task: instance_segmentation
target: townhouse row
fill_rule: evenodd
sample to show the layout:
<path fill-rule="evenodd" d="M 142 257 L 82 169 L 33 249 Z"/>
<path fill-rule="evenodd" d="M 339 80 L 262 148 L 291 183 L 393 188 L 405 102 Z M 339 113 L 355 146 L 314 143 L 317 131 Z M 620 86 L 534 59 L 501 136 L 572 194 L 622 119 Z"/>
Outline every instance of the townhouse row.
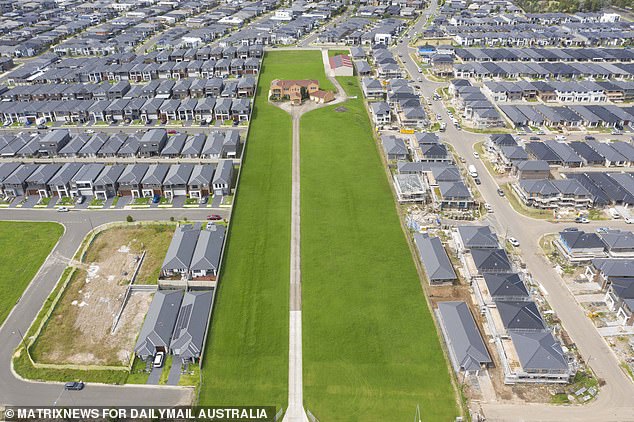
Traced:
<path fill-rule="evenodd" d="M 18 123 L 29 125 L 39 121 L 69 123 L 125 122 L 129 123 L 136 120 L 146 122 L 175 120 L 190 121 L 220 121 L 247 122 L 250 118 L 252 102 L 247 98 L 216 98 L 212 97 L 177 99 L 164 99 L 156 97 L 148 99 L 144 98 L 108 100 L 57 100 L 30 102 L 0 102 L 0 120 L 7 125 Z"/>
<path fill-rule="evenodd" d="M 55 160 L 59 158 L 63 161 L 70 159 L 99 159 L 103 160 L 145 158 L 171 158 L 206 159 L 235 158 L 239 155 L 241 142 L 239 130 L 213 131 L 207 134 L 202 133 L 190 135 L 179 133 L 168 135 L 166 129 L 152 129 L 131 134 L 120 133 L 112 134 L 101 132 L 92 134 L 84 133 L 72 134 L 66 129 L 56 129 L 46 133 L 21 133 L 17 135 L 0 135 L 0 157 L 5 159 L 18 158 L 49 158 Z"/>
<path fill-rule="evenodd" d="M 577 368 L 575 358 L 565 351 L 560 342 L 553 334 L 536 303 L 525 281 L 529 276 L 516 270 L 508 255 L 489 226 L 459 226 L 452 233 L 459 257 L 473 291 L 481 315 L 485 317 L 486 331 L 492 338 L 491 344 L 495 347 L 500 358 L 505 384 L 528 383 L 568 383 L 575 375 Z"/>
<path fill-rule="evenodd" d="M 170 199 L 179 196 L 188 196 L 202 201 L 212 195 L 230 195 L 234 181 L 234 164 L 232 160 L 221 160 L 216 164 L 127 164 L 106 165 L 99 163 L 58 163 L 40 164 L 13 162 L 0 163 L 0 196 L 10 203 L 13 198 L 35 196 L 40 198 L 59 197 L 92 197 L 103 200 L 117 196 L 130 196 L 134 198 L 150 198 L 157 195 Z"/>

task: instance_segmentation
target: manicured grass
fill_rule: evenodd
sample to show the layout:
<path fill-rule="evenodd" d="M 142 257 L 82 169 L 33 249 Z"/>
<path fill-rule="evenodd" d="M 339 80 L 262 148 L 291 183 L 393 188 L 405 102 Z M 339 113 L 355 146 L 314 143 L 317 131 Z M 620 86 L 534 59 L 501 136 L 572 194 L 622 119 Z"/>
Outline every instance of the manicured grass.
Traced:
<path fill-rule="evenodd" d="M 0 261 L 0 325 L 4 322 L 13 307 L 35 275 L 54 246 L 63 233 L 63 227 L 56 223 L 4 222 L 0 222 L 0 250 L 2 250 L 2 257 Z"/>
<path fill-rule="evenodd" d="M 304 405 L 321 421 L 404 421 L 414 417 L 417 405 L 421 407 L 424 421 L 449 421 L 459 414 L 456 397 L 450 381 L 449 371 L 412 257 L 398 219 L 393 197 L 376 146 L 357 80 L 350 77 L 339 79 L 349 95 L 359 97 L 343 104 L 314 111 L 304 116 L 301 122 L 301 206 L 304 396 Z M 346 112 L 336 112 L 335 108 L 344 106 Z"/>
<path fill-rule="evenodd" d="M 334 86 L 326 76 L 323 66 L 322 56 L 320 51 L 314 50 L 309 51 L 287 51 L 267 52 L 263 63 L 262 72 L 258 89 L 258 96 L 267 96 L 270 83 L 273 79 L 315 79 L 319 81 L 320 88 L 326 90 L 335 90 Z"/>
<path fill-rule="evenodd" d="M 292 128 L 290 115 L 267 102 L 267 97 L 270 81 L 277 78 L 299 79 L 304 78 L 318 79 L 324 88 L 333 88 L 324 75 L 320 52 L 316 51 L 279 51 L 266 53 L 260 78 L 238 191 L 233 204 L 234 208 L 219 290 L 213 313 L 211 329 L 203 359 L 203 379 L 199 399 L 200 405 L 225 405 L 229 403 L 258 403 L 285 407 L 287 396 L 290 243 L 290 225 Z"/>

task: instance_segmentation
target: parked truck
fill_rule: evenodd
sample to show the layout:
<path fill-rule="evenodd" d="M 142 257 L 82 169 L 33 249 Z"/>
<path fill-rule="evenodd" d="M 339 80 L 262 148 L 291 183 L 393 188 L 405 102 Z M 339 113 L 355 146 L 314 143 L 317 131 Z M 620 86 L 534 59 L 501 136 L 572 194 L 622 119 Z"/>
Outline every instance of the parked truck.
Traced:
<path fill-rule="evenodd" d="M 473 166 L 472 164 L 468 166 L 468 170 L 471 177 L 476 178 L 478 177 L 478 174 L 476 169 L 474 165 Z"/>

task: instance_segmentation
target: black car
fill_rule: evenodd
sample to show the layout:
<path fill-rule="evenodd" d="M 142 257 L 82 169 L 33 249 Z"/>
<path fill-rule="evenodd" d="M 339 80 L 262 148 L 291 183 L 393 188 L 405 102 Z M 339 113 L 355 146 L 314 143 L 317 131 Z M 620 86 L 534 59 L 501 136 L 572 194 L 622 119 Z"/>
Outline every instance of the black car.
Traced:
<path fill-rule="evenodd" d="M 593 136 L 587 135 L 589 136 L 585 136 L 584 139 L 587 141 L 593 141 L 597 139 Z"/>
<path fill-rule="evenodd" d="M 497 192 L 500 197 L 504 197 L 505 195 L 504 191 L 501 189 L 497 189 Z"/>
<path fill-rule="evenodd" d="M 533 141 L 539 141 L 540 139 L 540 138 L 535 136 L 531 136 L 529 139 Z"/>
<path fill-rule="evenodd" d="M 480 185 L 481 184 L 481 180 L 478 178 L 474 178 L 474 181 L 476 185 Z"/>
<path fill-rule="evenodd" d="M 67 390 L 74 391 L 79 391 L 83 389 L 85 385 L 84 383 L 80 381 L 81 382 L 67 382 L 64 387 L 66 391 Z"/>

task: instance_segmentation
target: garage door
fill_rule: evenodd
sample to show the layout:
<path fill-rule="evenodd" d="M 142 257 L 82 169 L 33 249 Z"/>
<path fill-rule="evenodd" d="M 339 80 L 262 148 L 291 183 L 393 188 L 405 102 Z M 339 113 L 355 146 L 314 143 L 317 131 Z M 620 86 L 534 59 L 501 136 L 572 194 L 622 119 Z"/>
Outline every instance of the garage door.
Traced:
<path fill-rule="evenodd" d="M 185 196 L 187 194 L 187 190 L 185 189 L 176 189 L 172 192 L 174 192 L 174 196 Z"/>

